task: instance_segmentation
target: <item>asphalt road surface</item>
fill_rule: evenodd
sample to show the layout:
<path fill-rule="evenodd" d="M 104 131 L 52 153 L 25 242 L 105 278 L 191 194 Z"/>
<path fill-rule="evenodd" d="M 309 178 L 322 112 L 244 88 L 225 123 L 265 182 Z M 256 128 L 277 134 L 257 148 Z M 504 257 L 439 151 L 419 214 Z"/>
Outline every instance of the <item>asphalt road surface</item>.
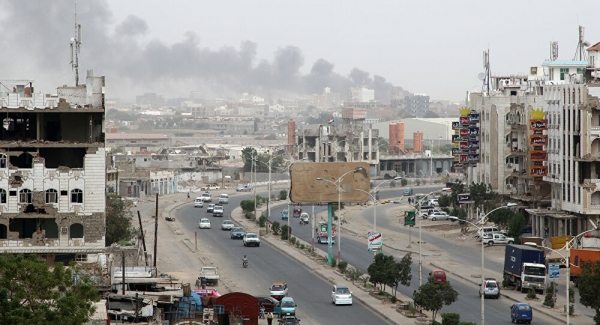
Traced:
<path fill-rule="evenodd" d="M 388 323 L 367 307 L 357 301 L 351 306 L 334 306 L 331 302 L 330 290 L 331 284 L 292 261 L 267 244 L 263 244 L 259 247 L 244 247 L 241 240 L 232 240 L 228 231 L 221 230 L 221 224 L 233 209 L 239 206 L 242 199 L 247 199 L 251 194 L 230 196 L 229 204 L 225 205 L 225 218 L 216 218 L 206 212 L 206 203 L 204 208 L 194 208 L 192 203 L 182 207 L 176 212 L 176 217 L 183 227 L 190 231 L 198 231 L 199 247 L 201 252 L 212 256 L 213 260 L 218 260 L 220 269 L 227 268 L 233 282 L 237 282 L 240 287 L 250 289 L 247 293 L 259 296 L 269 296 L 269 286 L 276 280 L 284 280 L 288 283 L 289 291 L 288 296 L 293 297 L 297 305 L 297 317 L 309 324 L 384 324 Z M 211 229 L 198 229 L 198 222 L 201 217 L 208 217 L 211 221 Z M 242 258 L 244 254 L 248 256 L 250 266 L 244 270 L 242 266 Z"/>

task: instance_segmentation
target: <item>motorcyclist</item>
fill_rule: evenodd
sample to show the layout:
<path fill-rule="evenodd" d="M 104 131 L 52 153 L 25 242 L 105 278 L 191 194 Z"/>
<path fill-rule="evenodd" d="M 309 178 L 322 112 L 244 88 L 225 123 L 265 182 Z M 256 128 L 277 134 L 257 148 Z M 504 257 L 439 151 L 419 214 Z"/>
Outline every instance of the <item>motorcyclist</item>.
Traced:
<path fill-rule="evenodd" d="M 243 258 L 243 265 L 247 265 L 248 263 L 248 259 L 246 255 L 244 255 Z"/>

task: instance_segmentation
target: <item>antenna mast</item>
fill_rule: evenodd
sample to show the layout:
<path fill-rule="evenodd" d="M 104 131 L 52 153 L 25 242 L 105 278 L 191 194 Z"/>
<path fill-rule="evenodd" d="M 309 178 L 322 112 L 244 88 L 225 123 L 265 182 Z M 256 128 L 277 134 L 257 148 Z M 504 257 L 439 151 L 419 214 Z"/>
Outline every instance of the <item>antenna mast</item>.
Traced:
<path fill-rule="evenodd" d="M 573 61 L 586 61 L 587 59 L 587 55 L 585 50 L 584 47 L 589 46 L 589 43 L 584 40 L 584 28 L 583 26 L 579 26 L 579 38 L 577 47 Z"/>
<path fill-rule="evenodd" d="M 489 59 L 489 48 L 488 50 L 483 52 L 483 67 L 485 68 L 485 72 L 482 81 L 483 79 L 483 92 L 487 95 L 489 95 L 491 91 L 491 73 Z"/>
<path fill-rule="evenodd" d="M 558 42 L 554 41 L 555 42 L 551 42 L 550 60 L 552 61 L 556 61 L 558 57 Z"/>
<path fill-rule="evenodd" d="M 81 25 L 77 24 L 76 13 L 76 3 L 75 6 L 75 37 L 70 39 L 70 63 L 72 68 L 75 72 L 75 85 L 78 86 L 79 84 L 79 65 L 78 58 L 80 50 L 81 42 Z"/>

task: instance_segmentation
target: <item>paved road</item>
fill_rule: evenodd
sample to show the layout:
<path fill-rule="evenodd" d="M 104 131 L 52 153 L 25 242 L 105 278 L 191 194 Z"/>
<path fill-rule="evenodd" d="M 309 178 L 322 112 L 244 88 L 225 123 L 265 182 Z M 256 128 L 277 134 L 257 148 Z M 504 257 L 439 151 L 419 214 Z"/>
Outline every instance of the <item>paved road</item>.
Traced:
<path fill-rule="evenodd" d="M 366 307 L 357 302 L 352 307 L 342 306 L 335 307 L 331 304 L 330 295 L 330 284 L 325 281 L 318 276 L 309 272 L 268 245 L 262 245 L 258 247 L 243 247 L 241 240 L 231 240 L 227 231 L 222 231 L 220 227 L 222 220 L 227 218 L 213 218 L 211 214 L 206 213 L 206 208 L 195 208 L 191 203 L 180 208 L 177 212 L 177 219 L 183 227 L 191 231 L 198 231 L 199 242 L 201 251 L 206 254 L 217 256 L 221 268 L 227 268 L 229 273 L 242 288 L 251 288 L 248 293 L 255 295 L 268 295 L 270 286 L 275 280 L 282 279 L 286 280 L 289 286 L 289 296 L 293 297 L 298 305 L 298 317 L 308 324 L 318 324 L 335 317 L 335 324 L 384 324 L 388 323 Z M 249 197 L 249 194 L 230 196 L 230 203 L 225 206 L 225 216 L 229 214 L 233 208 L 238 207 L 241 200 Z M 199 218 L 207 216 L 212 221 L 211 229 L 198 229 Z M 245 253 L 249 259 L 249 268 L 243 269 L 241 259 Z"/>

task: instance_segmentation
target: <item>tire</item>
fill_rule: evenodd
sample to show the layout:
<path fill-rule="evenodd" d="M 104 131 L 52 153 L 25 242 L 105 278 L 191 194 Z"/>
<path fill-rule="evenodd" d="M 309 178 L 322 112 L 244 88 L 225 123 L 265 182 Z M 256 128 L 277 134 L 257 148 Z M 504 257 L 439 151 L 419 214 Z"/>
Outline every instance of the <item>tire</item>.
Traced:
<path fill-rule="evenodd" d="M 493 241 L 489 241 L 488 244 L 488 246 L 493 246 L 494 244 L 494 242 Z"/>
<path fill-rule="evenodd" d="M 430 220 L 434 221 L 438 220 L 434 217 Z"/>
<path fill-rule="evenodd" d="M 260 247 L 260 244 L 257 244 L 256 247 Z"/>
<path fill-rule="evenodd" d="M 246 243 L 244 241 L 243 244 L 244 248 L 246 245 Z"/>
<path fill-rule="evenodd" d="M 513 244 L 513 241 L 508 241 L 508 244 Z"/>
<path fill-rule="evenodd" d="M 321 244 L 321 242 L 320 237 L 317 237 L 317 243 Z"/>
<path fill-rule="evenodd" d="M 515 289 L 519 291 L 521 291 L 522 287 L 521 286 L 521 280 L 517 280 L 515 286 L 516 288 Z"/>

